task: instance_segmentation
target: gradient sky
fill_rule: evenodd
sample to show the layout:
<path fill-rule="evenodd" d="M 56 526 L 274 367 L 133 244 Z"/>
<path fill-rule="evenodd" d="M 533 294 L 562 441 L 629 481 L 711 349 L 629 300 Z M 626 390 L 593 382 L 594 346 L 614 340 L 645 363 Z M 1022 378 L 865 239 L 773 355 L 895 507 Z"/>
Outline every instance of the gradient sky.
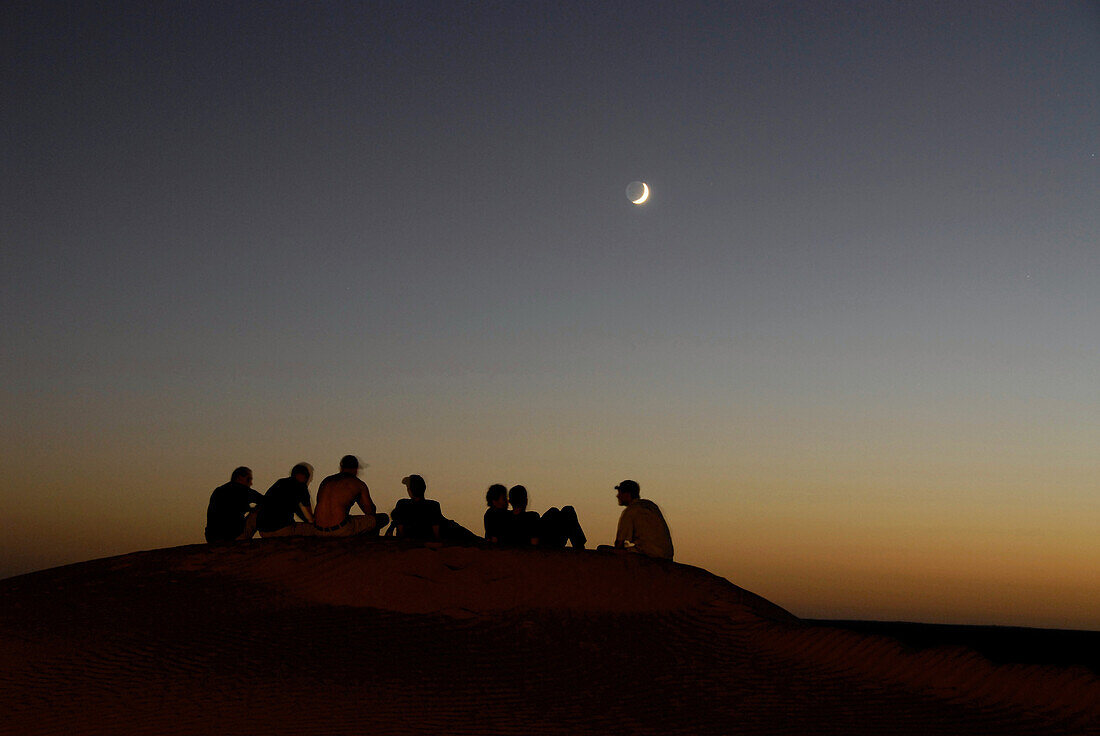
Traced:
<path fill-rule="evenodd" d="M 593 542 L 611 542 L 618 513 L 612 486 L 629 476 L 667 513 L 680 561 L 706 568 L 800 615 L 1100 629 L 1100 8 L 1096 3 L 936 2 L 555 2 L 235 3 L 5 3 L 1 12 L 0 453 L 6 503 L 0 519 L 0 576 L 140 549 L 201 542 L 209 492 L 245 463 L 262 491 L 302 459 L 327 475 L 349 451 L 371 464 L 363 475 L 382 511 L 403 495 L 400 477 L 418 471 L 448 515 L 478 532 L 488 483 L 527 484 L 535 510 L 572 502 Z M 623 192 L 632 179 L 650 183 L 651 202 L 635 208 Z"/>

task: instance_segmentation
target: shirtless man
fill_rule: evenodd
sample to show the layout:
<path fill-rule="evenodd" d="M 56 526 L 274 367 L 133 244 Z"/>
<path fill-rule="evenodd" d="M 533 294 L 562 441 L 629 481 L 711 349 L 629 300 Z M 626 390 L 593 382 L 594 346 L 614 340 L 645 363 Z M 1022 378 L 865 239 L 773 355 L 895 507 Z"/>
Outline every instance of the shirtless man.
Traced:
<path fill-rule="evenodd" d="M 317 536 L 351 536 L 363 533 L 376 533 L 388 523 L 388 515 L 376 513 L 376 508 L 370 496 L 368 487 L 358 476 L 361 465 L 354 455 L 345 455 L 340 462 L 340 473 L 325 478 L 318 488 L 314 522 Z M 356 502 L 365 514 L 350 516 L 349 511 Z"/>

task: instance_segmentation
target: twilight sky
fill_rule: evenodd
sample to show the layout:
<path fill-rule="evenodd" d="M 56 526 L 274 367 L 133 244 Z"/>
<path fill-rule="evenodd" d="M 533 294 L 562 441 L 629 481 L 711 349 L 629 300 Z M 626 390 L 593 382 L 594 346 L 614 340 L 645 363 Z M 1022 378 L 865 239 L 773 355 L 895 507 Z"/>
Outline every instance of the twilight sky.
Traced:
<path fill-rule="evenodd" d="M 0 577 L 89 558 L 201 541 L 208 495 L 240 463 L 252 467 L 261 492 L 303 459 L 327 475 L 349 451 L 371 464 L 363 475 L 384 512 L 402 496 L 401 476 L 419 471 L 446 514 L 478 532 L 488 483 L 527 484 L 534 509 L 573 503 L 592 542 L 610 542 L 618 512 L 612 486 L 629 476 L 667 513 L 680 561 L 704 567 L 801 615 L 1100 629 L 1100 13 L 1097 3 L 937 2 L 555 2 L 233 3 L 6 3 L 0 13 L 0 245 L 0 457 L 7 503 L 0 519 Z M 634 208 L 623 192 L 632 179 L 650 183 L 651 202 Z"/>

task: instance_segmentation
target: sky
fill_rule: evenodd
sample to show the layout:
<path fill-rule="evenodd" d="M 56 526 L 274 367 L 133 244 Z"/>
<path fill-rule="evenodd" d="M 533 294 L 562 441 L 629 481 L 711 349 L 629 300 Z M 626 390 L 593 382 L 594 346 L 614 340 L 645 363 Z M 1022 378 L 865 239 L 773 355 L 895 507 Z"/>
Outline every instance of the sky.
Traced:
<path fill-rule="evenodd" d="M 489 483 L 526 484 L 534 510 L 574 504 L 592 544 L 612 542 L 618 512 L 613 485 L 629 477 L 666 513 L 680 562 L 705 568 L 801 616 L 1100 629 L 1100 42 L 1100 5 L 1094 2 L 555 2 L 5 3 L 0 13 L 0 342 L 0 455 L 6 508 L 0 518 L 0 577 L 131 551 L 201 542 L 209 493 L 239 465 L 251 466 L 261 492 L 302 460 L 328 475 L 344 453 L 357 453 L 380 511 L 404 495 L 401 476 L 420 472 L 447 515 L 479 533 Z M 636 179 L 652 188 L 646 205 L 633 206 L 624 191 Z"/>

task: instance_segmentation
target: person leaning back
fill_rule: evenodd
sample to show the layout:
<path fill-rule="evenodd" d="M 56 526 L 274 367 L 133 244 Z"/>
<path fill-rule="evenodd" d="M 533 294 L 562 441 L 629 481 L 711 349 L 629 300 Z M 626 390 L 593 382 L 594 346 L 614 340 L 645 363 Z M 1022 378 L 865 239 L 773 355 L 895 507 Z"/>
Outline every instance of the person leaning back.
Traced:
<path fill-rule="evenodd" d="M 346 455 L 340 460 L 340 473 L 325 478 L 318 487 L 316 507 L 314 513 L 314 522 L 317 536 L 351 536 L 363 533 L 377 533 L 388 521 L 388 515 L 377 513 L 367 486 L 358 476 L 362 466 L 354 455 Z M 364 515 L 350 515 L 351 507 L 357 503 L 362 510 Z"/>

